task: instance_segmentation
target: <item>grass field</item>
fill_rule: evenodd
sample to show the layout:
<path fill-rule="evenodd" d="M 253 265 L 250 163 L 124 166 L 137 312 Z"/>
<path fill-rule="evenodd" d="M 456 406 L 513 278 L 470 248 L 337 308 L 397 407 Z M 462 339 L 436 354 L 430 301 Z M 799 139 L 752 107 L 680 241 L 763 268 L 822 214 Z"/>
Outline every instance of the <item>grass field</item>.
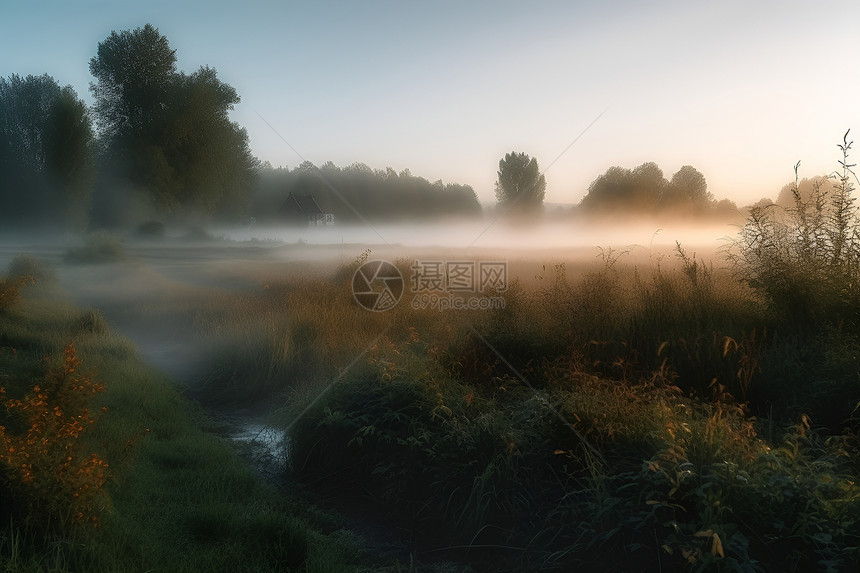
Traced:
<path fill-rule="evenodd" d="M 98 527 L 75 518 L 78 483 L 49 472 L 39 490 L 7 462 L 4 478 L 5 494 L 2 556 L 9 571 L 400 570 L 457 571 L 607 570 L 630 571 L 852 571 L 860 564 L 858 462 L 860 341 L 853 306 L 800 322 L 714 257 L 704 261 L 683 247 L 645 256 L 563 252 L 508 255 L 486 251 L 398 249 L 215 244 L 97 249 L 42 261 L 16 258 L 0 287 L 0 374 L 8 397 L 24 402 L 33 385 L 61 375 L 64 349 L 73 342 L 81 371 L 105 389 L 86 398 L 93 420 L 68 447 L 84 462 L 92 451 L 107 467 L 103 484 L 94 477 L 85 496 Z M 503 297 L 503 309 L 443 311 L 411 305 L 413 262 L 437 259 L 507 262 L 507 288 L 471 293 L 476 297 Z M 262 478 L 220 414 L 238 410 L 283 432 L 280 475 Z M 352 297 L 352 276 L 363 262 L 378 258 L 392 261 L 406 280 L 404 297 L 392 310 L 371 313 Z M 21 410 L 6 408 L 8 436 L 22 436 Z M 43 518 L 66 511 L 60 526 Z"/>

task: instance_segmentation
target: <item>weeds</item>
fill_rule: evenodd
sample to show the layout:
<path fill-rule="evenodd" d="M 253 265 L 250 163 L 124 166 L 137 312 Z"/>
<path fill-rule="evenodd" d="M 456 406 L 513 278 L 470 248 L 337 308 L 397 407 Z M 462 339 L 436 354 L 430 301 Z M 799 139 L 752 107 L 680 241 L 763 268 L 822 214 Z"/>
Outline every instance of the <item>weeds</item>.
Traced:
<path fill-rule="evenodd" d="M 306 408 L 307 401 L 296 400 L 287 412 L 294 473 L 318 487 L 331 486 L 365 498 L 414 536 L 417 547 L 459 554 L 466 547 L 484 566 L 493 560 L 479 548 L 494 547 L 519 569 L 580 566 L 598 567 L 647 561 L 653 568 L 748 571 L 828 565 L 837 570 L 857 564 L 854 536 L 834 533 L 848 530 L 858 506 L 848 465 L 828 466 L 835 450 L 821 451 L 812 463 L 781 458 L 779 443 L 762 439 L 753 412 L 769 412 L 768 434 L 795 414 L 784 399 L 812 408 L 816 419 L 831 411 L 818 399 L 826 390 L 803 383 L 801 374 L 785 383 L 776 353 L 783 343 L 755 291 L 676 245 L 676 267 L 661 261 L 645 273 L 611 263 L 571 281 L 563 265 L 543 269 L 531 290 L 512 280 L 505 309 L 469 316 L 451 313 L 441 318 L 392 310 L 393 330 L 344 378 Z M 841 344 L 821 342 L 849 406 L 857 403 L 847 335 Z M 314 291 L 327 293 L 315 304 L 350 311 L 322 284 Z M 804 515 L 811 523 L 804 531 L 791 529 L 789 514 Z M 470 324 L 504 355 L 504 362 L 471 334 Z M 530 381 L 524 386 L 510 364 Z M 787 544 L 774 554 L 774 539 Z"/>
<path fill-rule="evenodd" d="M 847 131 L 839 148 L 843 157 L 838 161 L 842 169 L 829 177 L 837 181 L 827 193 L 820 179 L 816 181 L 808 197 L 800 192 L 798 171 L 799 163 L 795 166 L 795 182 L 792 188 L 793 206 L 785 209 L 776 205 L 753 207 L 748 220 L 729 252 L 729 259 L 734 265 L 737 276 L 765 295 L 773 313 L 794 327 L 810 328 L 825 321 L 846 318 L 856 324 L 860 310 L 860 292 L 857 287 L 860 268 L 860 222 L 854 202 L 852 177 L 857 180 L 848 156 L 852 146 Z"/>

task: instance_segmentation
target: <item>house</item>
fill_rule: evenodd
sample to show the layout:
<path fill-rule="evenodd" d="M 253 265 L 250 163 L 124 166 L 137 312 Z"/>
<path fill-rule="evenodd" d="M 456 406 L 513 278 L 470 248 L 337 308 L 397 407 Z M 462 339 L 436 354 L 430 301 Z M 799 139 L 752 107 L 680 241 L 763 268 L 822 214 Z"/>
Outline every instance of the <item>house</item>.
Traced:
<path fill-rule="evenodd" d="M 281 219 L 290 224 L 297 225 L 320 226 L 328 226 L 334 224 L 334 214 L 324 213 L 311 195 L 295 195 L 291 192 L 278 211 Z"/>

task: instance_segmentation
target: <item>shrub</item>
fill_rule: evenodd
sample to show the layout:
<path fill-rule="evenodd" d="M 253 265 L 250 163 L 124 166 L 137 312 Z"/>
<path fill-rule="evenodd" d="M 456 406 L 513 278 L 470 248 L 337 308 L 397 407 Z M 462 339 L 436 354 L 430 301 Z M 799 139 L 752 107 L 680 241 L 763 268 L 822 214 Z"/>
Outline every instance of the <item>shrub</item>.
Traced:
<path fill-rule="evenodd" d="M 99 525 L 99 517 L 106 504 L 106 494 L 101 490 L 107 478 L 107 464 L 95 453 L 86 454 L 81 443 L 81 437 L 97 419 L 89 413 L 88 403 L 91 395 L 103 391 L 104 387 L 79 372 L 80 364 L 74 345 L 70 343 L 65 349 L 63 362 L 46 373 L 43 382 L 35 385 L 22 399 L 8 398 L 5 402 L 8 420 L 0 428 L 0 463 L 5 494 L 13 512 L 30 528 L 50 534 L 71 534 L 73 524 Z M 0 395 L 6 397 L 6 388 L 0 388 Z"/>
<path fill-rule="evenodd" d="M 84 264 L 91 263 L 108 263 L 121 261 L 127 258 L 125 248 L 121 239 L 108 233 L 94 233 L 89 236 L 83 246 L 69 249 L 64 257 L 67 262 Z"/>
<path fill-rule="evenodd" d="M 19 290 L 15 282 L 7 279 L 0 278 L 0 311 L 3 311 L 11 307 L 17 300 L 19 296 Z"/>
<path fill-rule="evenodd" d="M 34 280 L 28 276 L 21 276 L 14 278 L 0 278 L 0 312 L 8 309 L 15 304 L 19 297 L 21 287 L 29 283 L 30 285 Z"/>

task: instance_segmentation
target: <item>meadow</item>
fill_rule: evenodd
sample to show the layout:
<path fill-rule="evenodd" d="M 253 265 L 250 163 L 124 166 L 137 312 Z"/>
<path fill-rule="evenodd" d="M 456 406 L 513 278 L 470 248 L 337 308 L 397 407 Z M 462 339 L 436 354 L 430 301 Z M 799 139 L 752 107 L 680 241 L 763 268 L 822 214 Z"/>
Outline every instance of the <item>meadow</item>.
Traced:
<path fill-rule="evenodd" d="M 21 476 L 19 459 L 5 454 L 2 560 L 9 571 L 247 570 L 512 571 L 552 570 L 685 571 L 852 571 L 860 564 L 858 465 L 859 410 L 857 311 L 849 289 L 807 288 L 802 314 L 746 276 L 751 262 L 712 251 L 706 261 L 683 245 L 635 254 L 610 249 L 511 251 L 335 246 L 224 241 L 129 243 L 101 235 L 80 248 L 13 258 L 0 285 L 0 369 L 6 394 L 4 446 L 27 446 L 26 424 L 49 418 L 58 406 L 81 430 L 31 454 L 45 457 L 37 480 Z M 473 296 L 504 298 L 504 308 L 441 311 L 409 304 L 414 260 L 506 260 L 508 279 L 502 290 L 486 289 Z M 368 312 L 352 295 L 353 277 L 363 262 L 389 259 L 406 279 L 404 299 L 386 312 Z M 264 426 L 281 439 L 236 440 L 243 431 Z M 64 384 L 78 390 L 42 397 L 34 385 Z M 795 287 L 817 277 L 797 274 Z"/>

